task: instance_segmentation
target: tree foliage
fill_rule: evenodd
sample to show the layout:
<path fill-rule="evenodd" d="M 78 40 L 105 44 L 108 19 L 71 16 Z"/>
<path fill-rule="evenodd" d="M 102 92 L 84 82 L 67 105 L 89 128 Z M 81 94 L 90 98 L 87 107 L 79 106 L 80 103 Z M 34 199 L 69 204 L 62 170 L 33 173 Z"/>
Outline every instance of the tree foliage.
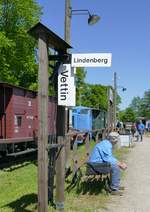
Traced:
<path fill-rule="evenodd" d="M 140 111 L 140 115 L 147 118 L 150 118 L 150 90 L 146 91 L 145 90 L 144 96 L 145 97 L 141 98 Z"/>
<path fill-rule="evenodd" d="M 125 111 L 120 112 L 120 116 L 119 114 L 120 118 L 120 120 L 124 122 L 130 121 L 131 122 L 135 122 L 136 120 L 136 115 L 133 109 L 129 107 L 124 110 Z"/>
<path fill-rule="evenodd" d="M 89 84 L 85 82 L 86 72 L 83 68 L 77 68 L 76 79 L 76 83 L 77 101 L 77 105 L 79 105 L 96 108 L 99 109 L 107 110 L 107 105 L 108 107 L 107 101 L 108 103 L 107 90 L 107 86 L 99 85 L 95 85 Z"/>
<path fill-rule="evenodd" d="M 107 110 L 108 105 L 107 88 L 106 86 L 100 85 L 94 84 L 96 85 L 87 84 L 86 88 L 87 89 L 83 90 L 82 97 L 82 103 L 84 106 L 91 107 L 99 109 Z"/>
<path fill-rule="evenodd" d="M 150 118 L 150 90 L 148 90 L 144 92 L 144 96 L 142 98 L 138 97 L 134 97 L 130 105 L 131 108 L 135 111 L 136 115 L 136 117 L 141 117 Z"/>
<path fill-rule="evenodd" d="M 0 70 L 0 80 L 15 84 L 20 85 L 24 87 L 32 87 L 37 80 L 37 65 L 35 62 L 35 55 L 34 49 L 36 45 L 35 40 L 30 37 L 27 33 L 31 26 L 38 22 L 39 18 L 41 14 L 41 10 L 39 6 L 35 0 L 28 0 L 24 1 L 18 0 L 0 0 L 0 65 L 1 63 Z"/>
<path fill-rule="evenodd" d="M 140 112 L 141 104 L 142 102 L 140 97 L 138 96 L 136 97 L 134 97 L 130 105 L 128 106 L 133 110 L 134 110 L 135 113 L 137 117 L 140 116 Z"/>

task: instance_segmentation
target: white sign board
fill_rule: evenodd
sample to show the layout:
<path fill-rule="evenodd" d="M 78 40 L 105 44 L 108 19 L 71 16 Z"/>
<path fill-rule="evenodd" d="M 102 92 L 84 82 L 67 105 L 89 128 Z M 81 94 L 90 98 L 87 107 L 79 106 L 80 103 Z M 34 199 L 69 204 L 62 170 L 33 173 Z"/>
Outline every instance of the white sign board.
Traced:
<path fill-rule="evenodd" d="M 75 106 L 76 92 L 75 94 L 76 89 L 75 84 L 75 68 L 71 68 L 71 65 L 69 64 L 61 64 L 58 71 L 58 105 L 67 106 Z"/>
<path fill-rule="evenodd" d="M 126 146 L 129 147 L 131 144 L 131 135 L 120 135 L 121 148 L 122 146 Z"/>
<path fill-rule="evenodd" d="M 73 67 L 111 67 L 112 55 L 111 53 L 84 53 L 86 54 L 82 53 L 84 54 L 72 54 L 71 65 Z"/>

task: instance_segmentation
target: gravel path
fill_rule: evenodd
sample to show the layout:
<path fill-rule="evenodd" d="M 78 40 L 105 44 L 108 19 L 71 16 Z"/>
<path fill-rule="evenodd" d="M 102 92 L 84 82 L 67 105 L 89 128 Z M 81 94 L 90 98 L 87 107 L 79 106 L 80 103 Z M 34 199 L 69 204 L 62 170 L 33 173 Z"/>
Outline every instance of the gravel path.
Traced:
<path fill-rule="evenodd" d="M 126 171 L 125 176 L 122 180 L 121 183 L 125 188 L 124 195 L 122 196 L 112 196 L 110 201 L 108 204 L 106 209 L 102 211 L 108 212 L 149 212 L 150 210 L 150 137 L 144 137 L 143 142 L 135 142 L 135 147 L 131 149 L 130 153 L 128 155 L 127 163 L 128 167 Z"/>

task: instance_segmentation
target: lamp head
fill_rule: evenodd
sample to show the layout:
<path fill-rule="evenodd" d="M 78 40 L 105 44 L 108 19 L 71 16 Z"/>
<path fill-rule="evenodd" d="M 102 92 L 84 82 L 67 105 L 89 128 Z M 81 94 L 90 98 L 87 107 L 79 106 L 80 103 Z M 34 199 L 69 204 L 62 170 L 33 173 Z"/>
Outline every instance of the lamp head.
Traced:
<path fill-rule="evenodd" d="M 96 23 L 100 20 L 100 16 L 96 15 L 93 15 L 89 14 L 88 23 L 90 25 L 92 25 Z"/>
<path fill-rule="evenodd" d="M 122 90 L 123 92 L 127 90 L 127 89 L 123 87 Z"/>

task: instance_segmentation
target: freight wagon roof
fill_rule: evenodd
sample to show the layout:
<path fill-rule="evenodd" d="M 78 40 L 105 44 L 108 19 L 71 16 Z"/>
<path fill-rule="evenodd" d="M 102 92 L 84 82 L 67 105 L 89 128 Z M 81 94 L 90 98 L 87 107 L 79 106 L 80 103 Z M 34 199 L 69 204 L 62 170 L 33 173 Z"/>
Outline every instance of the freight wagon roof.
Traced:
<path fill-rule="evenodd" d="M 15 85 L 5 82 L 0 81 L 0 86 L 10 88 L 16 88 L 20 89 L 31 92 L 37 94 L 39 93 L 36 91 L 31 90 L 17 85 Z M 52 96 L 49 96 L 49 98 L 54 98 L 52 99 L 56 100 L 56 97 Z"/>
<path fill-rule="evenodd" d="M 29 91 L 37 93 L 37 91 L 34 91 L 20 86 L 11 84 L 9 83 L 0 81 L 0 86 L 12 88 L 17 88 Z"/>
<path fill-rule="evenodd" d="M 71 108 L 74 110 L 75 108 L 75 110 L 79 110 L 83 109 L 92 110 L 103 111 L 107 112 L 106 111 L 101 109 L 89 107 L 83 106 L 76 106 Z"/>

